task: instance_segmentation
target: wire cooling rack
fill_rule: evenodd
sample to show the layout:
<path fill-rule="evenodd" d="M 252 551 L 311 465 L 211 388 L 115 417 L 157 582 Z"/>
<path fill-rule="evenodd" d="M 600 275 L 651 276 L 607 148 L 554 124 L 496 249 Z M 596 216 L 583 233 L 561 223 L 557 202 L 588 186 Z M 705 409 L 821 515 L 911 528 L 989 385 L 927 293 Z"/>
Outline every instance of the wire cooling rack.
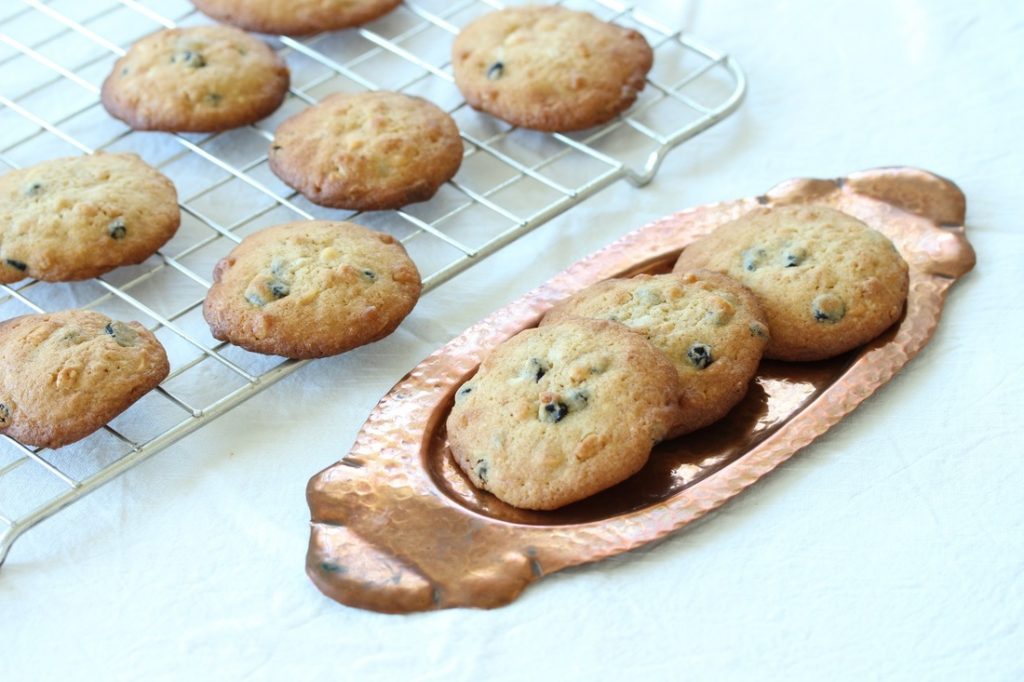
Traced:
<path fill-rule="evenodd" d="M 150 260 L 83 282 L 58 284 L 29 281 L 0 286 L 0 318 L 75 307 L 94 309 L 120 319 L 137 319 L 154 331 L 167 350 L 172 370 L 162 385 L 94 435 L 60 450 L 31 449 L 8 437 L 0 436 L 0 564 L 20 534 L 302 366 L 305 362 L 252 354 L 212 339 L 200 312 L 214 264 L 245 236 L 268 225 L 306 218 L 347 219 L 389 232 L 401 240 L 423 274 L 426 292 L 608 185 L 623 178 L 638 186 L 652 179 L 667 151 L 725 118 L 739 105 L 745 90 L 745 76 L 732 58 L 664 25 L 633 6 L 610 0 L 585 0 L 562 3 L 641 31 L 655 49 L 655 64 L 643 93 L 628 113 L 603 127 L 575 134 L 544 134 L 513 127 L 468 108 L 453 83 L 449 61 L 450 42 L 463 24 L 503 4 L 489 0 L 406 0 L 396 11 L 361 28 L 298 39 L 283 37 L 271 40 L 292 70 L 292 88 L 281 111 L 256 125 L 213 135 L 186 135 L 135 132 L 108 116 L 99 103 L 99 87 L 115 60 L 136 39 L 161 28 L 209 22 L 184 0 L 5 0 L 0 7 L 0 173 L 55 157 L 100 151 L 134 151 L 168 175 L 178 188 L 183 220 L 179 233 Z M 451 113 L 460 127 L 466 153 L 461 170 L 432 200 L 397 211 L 358 214 L 316 207 L 281 183 L 268 169 L 267 149 L 277 123 L 334 91 L 396 90 L 429 98 Z"/>

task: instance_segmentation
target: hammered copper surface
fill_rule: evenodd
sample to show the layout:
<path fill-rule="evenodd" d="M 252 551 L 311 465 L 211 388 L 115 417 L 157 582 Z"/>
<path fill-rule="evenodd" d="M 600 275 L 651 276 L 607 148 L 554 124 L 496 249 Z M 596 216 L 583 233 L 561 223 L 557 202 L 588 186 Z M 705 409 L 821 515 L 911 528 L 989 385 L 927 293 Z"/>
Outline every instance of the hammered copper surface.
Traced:
<path fill-rule="evenodd" d="M 964 235 L 965 199 L 955 184 L 926 172 L 903 167 L 860 172 L 839 180 L 792 180 L 759 197 L 694 208 L 669 216 L 622 238 L 477 324 L 426 359 L 383 398 L 366 422 L 348 456 L 312 478 L 306 490 L 313 518 L 306 572 L 326 595 L 348 605 L 385 612 L 407 612 L 460 606 L 493 607 L 511 602 L 530 582 L 555 571 L 627 551 L 677 530 L 735 496 L 826 431 L 884 384 L 925 345 L 935 329 L 949 286 L 974 266 L 974 252 Z M 759 204 L 775 205 L 820 202 L 850 213 L 890 237 L 910 265 L 910 290 L 905 314 L 899 323 L 869 345 L 833 360 L 811 363 L 764 362 L 746 399 L 720 423 L 657 447 L 645 469 L 626 482 L 589 499 L 550 513 L 517 510 L 470 486 L 447 453 L 444 425 L 454 391 L 497 344 L 524 328 L 535 325 L 543 312 L 570 293 L 608 277 L 668 271 L 683 246 Z"/>

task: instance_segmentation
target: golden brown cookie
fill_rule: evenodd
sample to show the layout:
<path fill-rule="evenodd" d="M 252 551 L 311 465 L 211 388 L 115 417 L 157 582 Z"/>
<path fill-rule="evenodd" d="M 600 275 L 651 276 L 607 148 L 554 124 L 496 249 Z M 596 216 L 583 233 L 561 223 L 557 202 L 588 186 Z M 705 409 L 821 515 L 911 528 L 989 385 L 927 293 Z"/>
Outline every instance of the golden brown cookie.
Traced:
<path fill-rule="evenodd" d="M 653 62 L 653 50 L 639 32 L 601 21 L 592 15 L 555 6 L 531 6 L 506 9 L 487 14 L 466 26 L 457 37 L 451 50 L 455 82 L 471 106 L 516 125 L 544 131 L 574 131 L 607 122 L 632 104 L 645 85 L 645 77 Z"/>
<path fill-rule="evenodd" d="M 47 281 L 70 281 L 94 277 L 123 265 L 141 263 L 173 236 L 181 223 L 175 188 L 168 178 L 133 154 L 97 154 L 56 159 L 0 176 L 0 282 L 8 283 L 31 277 Z"/>
<path fill-rule="evenodd" d="M 495 349 L 480 367 L 479 372 L 456 392 L 455 403 L 446 423 L 452 455 L 472 483 L 514 506 L 530 509 L 554 509 L 599 492 L 633 475 L 646 463 L 653 445 L 664 437 L 677 415 L 677 374 L 668 358 L 640 335 L 609 321 L 576 318 L 536 329 L 524 330 Z"/>
<path fill-rule="evenodd" d="M 723 272 L 749 287 L 759 299 L 767 317 L 771 335 L 764 357 L 785 360 L 816 360 L 835 356 L 869 341 L 891 326 L 900 317 L 908 291 L 908 266 L 889 239 L 853 217 L 825 206 L 787 206 L 756 209 L 684 249 L 675 267 L 676 272 L 704 268 Z"/>
<path fill-rule="evenodd" d="M 278 127 L 269 155 L 271 168 L 283 181 L 318 205 L 355 210 L 392 209 L 431 198 L 442 184 L 455 175 L 462 161 L 463 148 L 458 129 L 449 115 L 428 101 L 392 92 L 366 92 L 356 94 L 338 93 L 288 119 Z"/>
<path fill-rule="evenodd" d="M 154 335 L 139 323 L 115 321 L 96 311 L 68 310 L 63 312 L 22 316 L 0 323 L 0 431 L 27 445 L 57 448 L 81 439 L 100 428 L 157 385 L 167 376 L 169 369 L 166 353 Z"/>
<path fill-rule="evenodd" d="M 361 25 L 388 13 L 398 6 L 402 0 L 192 0 L 194 5 L 207 16 L 251 31 L 266 33 L 290 35 L 304 35 Z"/>
<path fill-rule="evenodd" d="M 756 371 L 768 339 L 768 331 L 763 313 L 753 294 L 739 283 L 724 275 L 706 270 L 676 275 L 642 275 L 629 279 L 606 280 L 579 292 L 549 311 L 542 320 L 542 327 L 574 316 L 612 320 L 642 334 L 671 360 L 679 376 L 679 415 L 670 435 L 674 437 L 693 431 L 720 419 L 743 398 Z"/>
<path fill-rule="evenodd" d="M 313 358 L 333 355 L 375 341 L 391 333 L 414 307 L 421 290 L 420 274 L 400 243 L 390 236 L 347 222 L 303 221 L 271 227 L 249 236 L 216 265 L 213 283 L 202 310 L 214 336 L 255 352 L 295 358 Z"/>
<path fill-rule="evenodd" d="M 267 44 L 240 30 L 227 26 L 212 25 L 163 30 L 140 39 L 114 65 L 112 72 L 103 83 L 101 95 L 102 103 L 109 113 L 135 129 L 188 132 L 214 132 L 238 127 L 258 121 L 274 112 L 284 100 L 289 86 L 289 70 L 282 60 Z"/>

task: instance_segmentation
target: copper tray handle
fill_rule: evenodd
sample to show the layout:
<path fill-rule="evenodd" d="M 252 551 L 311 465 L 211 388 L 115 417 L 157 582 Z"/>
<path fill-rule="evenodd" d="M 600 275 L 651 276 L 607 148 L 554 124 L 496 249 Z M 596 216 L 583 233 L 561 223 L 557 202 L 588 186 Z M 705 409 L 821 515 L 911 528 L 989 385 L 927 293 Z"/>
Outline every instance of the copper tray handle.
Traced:
<path fill-rule="evenodd" d="M 484 319 L 424 360 L 377 404 L 346 457 L 313 477 L 306 488 L 312 519 L 306 572 L 321 591 L 343 604 L 384 612 L 408 612 L 454 607 L 495 607 L 512 602 L 529 583 L 555 571 L 618 554 L 656 540 L 705 515 L 754 483 L 841 420 L 915 356 L 934 333 L 949 286 L 975 265 L 974 251 L 964 235 L 965 197 L 955 184 L 928 172 L 902 167 L 864 171 L 836 180 L 799 179 L 782 183 L 762 196 L 683 210 L 634 232 L 572 266 L 538 288 Z M 683 246 L 758 205 L 822 203 L 850 213 L 890 237 L 910 265 L 910 294 L 903 319 L 875 341 L 840 358 L 814 363 L 764 362 L 747 398 L 722 421 L 695 434 L 659 445 L 645 470 L 611 490 L 554 512 L 520 511 L 472 488 L 451 461 L 443 429 L 454 391 L 498 343 L 535 323 L 552 304 L 585 286 L 610 277 L 669 270 Z"/>

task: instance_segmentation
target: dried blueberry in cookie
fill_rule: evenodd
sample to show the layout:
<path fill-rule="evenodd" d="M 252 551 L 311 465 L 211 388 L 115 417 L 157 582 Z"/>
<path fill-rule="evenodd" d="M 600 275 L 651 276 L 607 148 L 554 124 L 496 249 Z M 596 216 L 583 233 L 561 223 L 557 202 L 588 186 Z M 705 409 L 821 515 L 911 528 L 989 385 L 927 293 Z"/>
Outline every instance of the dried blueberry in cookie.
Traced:
<path fill-rule="evenodd" d="M 790 248 L 784 249 L 782 255 L 785 268 L 794 267 L 801 265 L 807 257 L 807 250 L 801 247 L 792 247 Z"/>
<path fill-rule="evenodd" d="M 816 296 L 813 300 L 811 306 L 813 316 L 816 321 L 834 323 L 838 322 L 845 316 L 846 308 L 842 299 L 837 295 L 830 293 L 827 293 Z"/>
<path fill-rule="evenodd" d="M 462 386 L 456 393 L 454 398 L 456 402 L 460 401 L 472 393 L 474 387 L 468 383 Z"/>
<path fill-rule="evenodd" d="M 107 231 L 111 238 L 118 240 L 124 239 L 127 234 L 127 228 L 123 218 L 119 217 L 109 223 L 107 227 Z"/>
<path fill-rule="evenodd" d="M 201 68 L 206 66 L 206 61 L 202 54 L 196 51 L 185 49 L 174 53 L 171 57 L 171 62 L 183 65 L 188 68 Z"/>
<path fill-rule="evenodd" d="M 743 251 L 742 256 L 743 268 L 750 272 L 756 271 L 765 261 L 767 257 L 765 249 L 757 247 L 753 247 Z"/>
<path fill-rule="evenodd" d="M 526 377 L 530 378 L 536 382 L 539 382 L 550 369 L 551 367 L 548 361 L 535 357 L 531 357 L 528 362 L 524 374 Z"/>
<path fill-rule="evenodd" d="M 693 366 L 699 369 L 705 369 L 712 364 L 714 360 L 712 354 L 710 346 L 700 343 L 696 343 L 689 347 L 687 351 L 687 357 Z"/>
<path fill-rule="evenodd" d="M 569 412 L 568 406 L 564 403 L 560 401 L 555 401 L 546 403 L 542 402 L 540 412 L 540 418 L 544 421 L 555 423 L 561 422 Z"/>
<path fill-rule="evenodd" d="M 140 334 L 132 327 L 122 322 L 117 321 L 113 321 L 104 326 L 104 332 L 113 338 L 119 346 L 126 347 L 133 347 L 137 342 Z"/>

